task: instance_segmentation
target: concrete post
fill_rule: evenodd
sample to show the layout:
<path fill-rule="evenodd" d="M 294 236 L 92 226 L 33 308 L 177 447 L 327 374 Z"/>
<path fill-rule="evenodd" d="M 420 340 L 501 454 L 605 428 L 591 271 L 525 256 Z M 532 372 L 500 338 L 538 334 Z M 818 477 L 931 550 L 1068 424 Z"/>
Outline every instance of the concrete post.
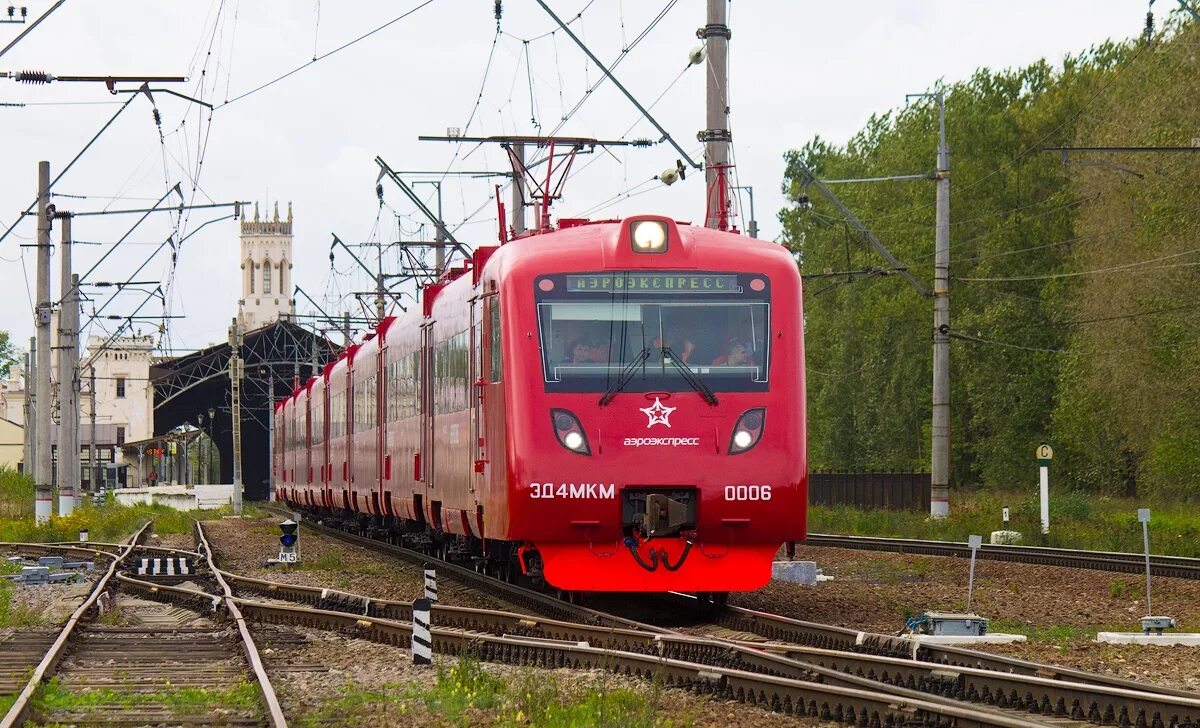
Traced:
<path fill-rule="evenodd" d="M 32 396 L 31 389 L 33 378 L 30 353 L 24 353 L 23 358 L 23 434 L 24 438 L 23 442 L 22 465 L 24 474 L 31 474 L 34 447 L 32 437 L 33 433 Z"/>
<path fill-rule="evenodd" d="M 949 280 L 950 254 L 950 173 L 945 126 L 944 94 L 938 92 L 939 136 L 936 179 L 935 275 L 934 284 L 933 369 L 931 464 L 931 517 L 942 518 L 949 516 L 950 448 L 950 382 L 949 342 L 950 336 Z"/>
<path fill-rule="evenodd" d="M 525 143 L 512 143 L 511 152 L 515 161 L 513 167 L 511 217 L 511 226 L 514 238 L 526 231 L 525 216 L 525 176 L 524 172 L 525 156 Z"/>
<path fill-rule="evenodd" d="M 36 491 L 35 498 L 35 519 L 39 524 L 48 522 L 52 514 L 53 485 L 50 436 L 52 424 L 51 389 L 51 306 L 50 253 L 51 213 L 49 207 L 49 162 L 43 161 L 38 166 L 36 301 L 35 312 L 37 369 L 36 374 L 36 398 L 37 408 L 35 425 L 36 455 L 34 474 Z"/>
<path fill-rule="evenodd" d="M 730 159 L 731 135 L 728 122 L 729 111 L 728 94 L 728 48 L 731 32 L 727 24 L 727 0 L 707 0 L 707 25 L 697 33 L 706 42 L 707 56 L 706 126 L 699 139 L 705 143 L 706 191 L 706 227 L 724 229 L 728 228 L 728 186 L 726 174 Z"/>
<path fill-rule="evenodd" d="M 78 371 L 79 361 L 77 339 L 78 319 L 77 275 L 72 275 L 72 219 L 67 213 L 60 218 L 61 232 L 61 246 L 60 251 L 62 304 L 60 308 L 58 342 L 59 402 L 58 474 L 59 486 L 59 515 L 66 516 L 73 512 L 76 494 L 79 488 L 79 448 Z"/>

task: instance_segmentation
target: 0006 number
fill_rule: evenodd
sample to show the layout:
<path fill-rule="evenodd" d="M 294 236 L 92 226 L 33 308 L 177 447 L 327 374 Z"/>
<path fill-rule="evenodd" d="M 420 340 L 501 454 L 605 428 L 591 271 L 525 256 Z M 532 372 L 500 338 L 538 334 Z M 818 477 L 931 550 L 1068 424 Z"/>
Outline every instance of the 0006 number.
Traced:
<path fill-rule="evenodd" d="M 769 501 L 772 497 L 772 486 L 768 485 L 730 485 L 725 487 L 725 500 L 730 501 Z"/>

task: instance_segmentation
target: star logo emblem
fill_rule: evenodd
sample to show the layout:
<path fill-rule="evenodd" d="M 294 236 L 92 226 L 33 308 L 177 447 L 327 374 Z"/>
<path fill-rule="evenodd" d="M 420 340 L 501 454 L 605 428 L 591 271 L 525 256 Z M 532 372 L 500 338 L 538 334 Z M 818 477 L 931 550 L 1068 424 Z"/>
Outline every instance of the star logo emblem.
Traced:
<path fill-rule="evenodd" d="M 649 420 L 647 427 L 648 429 L 656 424 L 662 424 L 670 428 L 669 416 L 678 408 L 674 407 L 669 407 L 662 404 L 657 396 L 653 405 L 646 408 L 640 408 L 640 411 L 644 413 L 648 416 Z"/>

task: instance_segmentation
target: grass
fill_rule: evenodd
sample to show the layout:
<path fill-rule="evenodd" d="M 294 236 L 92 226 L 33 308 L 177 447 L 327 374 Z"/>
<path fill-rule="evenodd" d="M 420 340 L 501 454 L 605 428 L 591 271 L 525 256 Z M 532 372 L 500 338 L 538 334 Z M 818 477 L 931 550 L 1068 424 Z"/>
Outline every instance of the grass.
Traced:
<path fill-rule="evenodd" d="M 653 683 L 648 689 L 610 688 L 598 683 L 585 684 L 529 669 L 522 670 L 508 680 L 488 672 L 472 657 L 464 655 L 455 664 L 438 666 L 436 684 L 429 688 L 391 684 L 373 690 L 347 684 L 340 689 L 338 698 L 323 705 L 319 711 L 292 721 L 298 726 L 313 726 L 329 724 L 370 726 L 397 723 L 422 724 L 436 716 L 437 723 L 458 726 L 492 725 L 507 728 L 527 728 L 638 727 L 671 728 L 691 725 L 689 716 L 660 717 L 661 688 Z"/>
<path fill-rule="evenodd" d="M 228 688 L 208 689 L 185 687 L 167 689 L 160 692 L 146 693 L 110 688 L 95 689 L 82 692 L 71 692 L 60 684 L 55 677 L 39 687 L 34 697 L 33 706 L 35 711 L 42 714 L 55 711 L 85 712 L 98 706 L 118 705 L 129 707 L 150 704 L 163 704 L 175 711 L 196 714 L 215 709 L 228 710 L 249 710 L 257 715 L 260 709 L 260 695 L 256 685 L 249 682 L 242 682 Z"/>
<path fill-rule="evenodd" d="M 16 584 L 7 580 L 0 580 L 0 628 L 36 627 L 46 624 L 46 619 L 43 614 L 23 605 L 14 605 L 13 597 L 17 588 Z"/>
<path fill-rule="evenodd" d="M 0 466 L 0 521 L 23 518 L 33 515 L 34 494 L 34 484 L 32 478 L 22 475 L 12 468 L 5 466 Z"/>
<path fill-rule="evenodd" d="M 1195 507 L 1182 503 L 1156 503 L 1073 492 L 1052 492 L 1050 500 L 1050 534 L 1041 534 L 1038 498 L 1025 493 L 958 489 L 951 494 L 951 517 L 936 520 L 921 512 L 859 509 L 841 506 L 833 507 L 809 506 L 808 527 L 810 532 L 958 541 L 965 541 L 970 534 L 985 535 L 1003 528 L 1001 508 L 1010 507 L 1011 520 L 1006 528 L 1023 533 L 1021 544 L 1094 550 L 1142 552 L 1142 527 L 1136 518 L 1137 508 L 1150 507 L 1152 512 L 1150 531 L 1152 553 L 1196 557 L 1196 544 L 1200 542 L 1200 519 L 1195 518 Z"/>
<path fill-rule="evenodd" d="M 190 533 L 201 512 L 182 512 L 163 506 L 138 505 L 134 506 L 123 506 L 113 503 L 96 507 L 85 501 L 69 516 L 52 516 L 47 523 L 37 524 L 32 517 L 4 521 L 0 521 L 0 541 L 31 542 L 42 542 L 77 541 L 79 530 L 88 529 L 90 541 L 103 542 L 114 542 L 134 532 L 149 520 L 154 522 L 154 532 L 159 534 Z M 203 512 L 204 517 L 211 517 L 214 512 Z"/>

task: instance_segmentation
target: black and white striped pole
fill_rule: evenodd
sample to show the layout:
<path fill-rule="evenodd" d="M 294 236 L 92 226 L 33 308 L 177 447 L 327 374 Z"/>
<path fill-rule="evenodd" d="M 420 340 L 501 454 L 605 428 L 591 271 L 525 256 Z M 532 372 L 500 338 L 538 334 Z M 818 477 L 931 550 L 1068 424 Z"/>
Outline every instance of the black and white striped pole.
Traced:
<path fill-rule="evenodd" d="M 438 602 L 436 578 L 436 571 L 433 564 L 427 563 L 424 566 L 424 594 L 426 599 L 432 602 Z"/>
<path fill-rule="evenodd" d="M 432 642 L 431 638 L 430 619 L 432 603 L 429 598 L 419 598 L 413 601 L 412 610 L 412 636 L 411 643 L 413 664 L 417 666 L 432 664 Z"/>

